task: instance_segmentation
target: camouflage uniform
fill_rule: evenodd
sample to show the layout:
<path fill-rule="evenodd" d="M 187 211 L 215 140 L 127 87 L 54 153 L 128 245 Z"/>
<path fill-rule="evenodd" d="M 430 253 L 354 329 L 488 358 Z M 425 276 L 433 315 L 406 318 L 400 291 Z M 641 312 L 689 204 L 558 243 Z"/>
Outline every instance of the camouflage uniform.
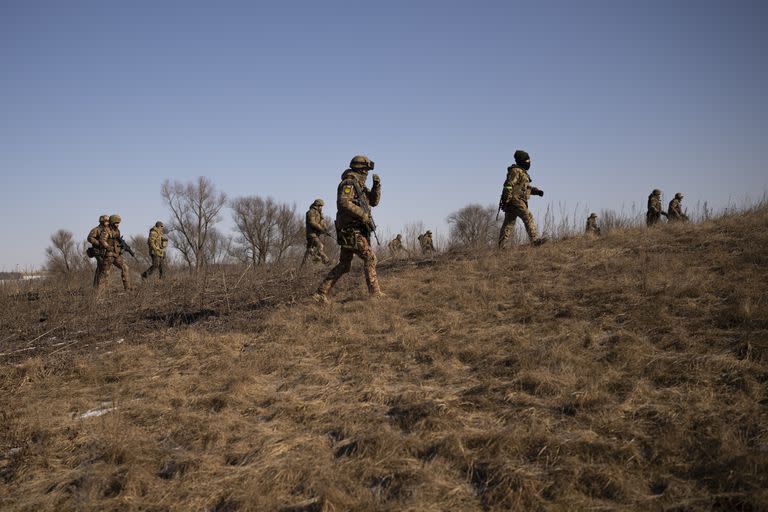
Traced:
<path fill-rule="evenodd" d="M 142 278 L 145 279 L 149 276 L 156 270 L 158 270 L 160 280 L 164 278 L 165 268 L 165 252 L 168 244 L 168 240 L 163 233 L 164 226 L 162 222 L 158 221 L 155 226 L 150 229 L 147 241 L 152 262 L 150 267 L 142 273 Z"/>
<path fill-rule="evenodd" d="M 322 210 L 324 203 L 321 199 L 316 199 L 312 204 L 306 214 L 306 248 L 301 265 L 305 264 L 307 259 L 311 257 L 313 262 L 320 262 L 327 265 L 330 261 L 324 250 L 324 246 L 321 239 L 321 235 L 330 235 L 324 221 Z"/>
<path fill-rule="evenodd" d="M 94 275 L 93 286 L 94 288 L 98 287 L 99 281 L 99 277 L 103 264 L 105 251 L 106 247 L 104 247 L 100 244 L 101 232 L 108 228 L 109 222 L 109 215 L 103 215 L 99 217 L 99 225 L 93 228 L 88 235 L 87 240 L 91 245 L 90 252 L 96 260 L 96 270 Z"/>
<path fill-rule="evenodd" d="M 530 163 L 530 158 L 526 152 L 519 150 L 514 153 L 516 163 L 508 168 L 499 206 L 504 212 L 504 219 L 500 231 L 498 244 L 499 248 L 504 248 L 506 242 L 514 230 L 515 222 L 518 217 L 523 221 L 528 237 L 532 243 L 537 244 L 542 241 L 539 237 L 535 220 L 528 208 L 528 200 L 532 194 L 543 196 L 543 192 L 539 189 L 530 185 L 531 180 L 526 168 Z"/>
<path fill-rule="evenodd" d="M 667 213 L 669 222 L 687 222 L 689 219 L 687 215 L 682 211 L 681 202 L 683 198 L 682 194 L 678 192 L 675 196 L 670 202 L 669 204 Z"/>
<path fill-rule="evenodd" d="M 646 220 L 647 226 L 653 226 L 659 222 L 661 216 L 667 214 L 662 210 L 661 195 L 661 191 L 658 189 L 654 189 L 648 197 Z"/>
<path fill-rule="evenodd" d="M 396 258 L 400 257 L 403 252 L 408 252 L 404 247 L 402 243 L 402 236 L 403 235 L 399 234 L 388 243 L 388 249 L 390 253 L 391 257 Z"/>
<path fill-rule="evenodd" d="M 125 290 L 130 290 L 129 269 L 122 255 L 122 247 L 120 243 L 121 234 L 119 230 L 120 216 L 114 215 L 109 218 L 110 225 L 102 231 L 99 240 L 100 245 L 106 248 L 103 264 L 98 276 L 98 288 L 103 289 L 107 284 L 112 265 L 121 269 L 121 276 L 123 284 Z"/>
<path fill-rule="evenodd" d="M 328 293 L 344 273 L 349 272 L 354 254 L 364 261 L 364 271 L 368 289 L 371 296 L 381 296 L 376 270 L 376 257 L 370 243 L 370 219 L 363 206 L 374 207 L 378 205 L 381 195 L 380 178 L 374 174 L 372 188 L 368 189 L 365 183 L 369 169 L 373 169 L 373 163 L 367 157 L 357 156 L 351 160 L 350 168 L 343 172 L 337 191 L 337 204 L 336 227 L 337 241 L 340 246 L 340 261 L 330 272 L 318 288 L 317 296 L 325 301 Z"/>
<path fill-rule="evenodd" d="M 597 216 L 594 212 L 587 218 L 585 232 L 588 235 L 596 236 L 600 236 L 601 231 L 597 224 L 596 219 L 597 221 Z"/>
<path fill-rule="evenodd" d="M 422 254 L 429 255 L 434 254 L 436 251 L 433 242 L 432 235 L 431 231 L 427 231 L 423 234 L 418 236 L 417 238 L 419 242 Z"/>

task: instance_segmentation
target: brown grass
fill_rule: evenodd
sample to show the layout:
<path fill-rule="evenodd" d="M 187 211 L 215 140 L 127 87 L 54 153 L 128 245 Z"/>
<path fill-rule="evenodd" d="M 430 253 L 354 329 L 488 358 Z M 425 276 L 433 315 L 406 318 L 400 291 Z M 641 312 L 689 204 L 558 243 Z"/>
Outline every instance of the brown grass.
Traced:
<path fill-rule="evenodd" d="M 271 510 L 294 511 L 391 510 L 768 510 L 768 209 L 762 209 L 701 224 L 614 231 L 597 242 L 578 237 L 538 248 L 518 247 L 503 253 L 445 255 L 436 261 L 402 262 L 381 269 L 385 301 L 367 302 L 359 271 L 344 279 L 328 307 L 317 306 L 305 298 L 319 281 L 320 269 L 242 275 L 242 269 L 220 269 L 197 281 L 181 276 L 96 302 L 84 284 L 55 287 L 45 283 L 0 298 L 0 320 L 0 510 Z"/>

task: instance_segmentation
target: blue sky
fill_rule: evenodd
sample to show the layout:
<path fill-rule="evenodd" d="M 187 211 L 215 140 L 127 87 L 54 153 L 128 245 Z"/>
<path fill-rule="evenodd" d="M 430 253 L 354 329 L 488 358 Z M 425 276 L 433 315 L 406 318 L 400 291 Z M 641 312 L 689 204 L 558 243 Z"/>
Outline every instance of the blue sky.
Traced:
<path fill-rule="evenodd" d="M 532 178 L 547 195 L 531 200 L 539 216 L 547 203 L 598 210 L 644 203 L 650 189 L 660 187 L 668 200 L 675 191 L 684 191 L 689 208 L 700 200 L 721 208 L 731 201 L 761 197 L 768 186 L 762 151 L 766 147 L 768 7 L 761 2 L 449 2 L 286 2 L 262 5 L 256 2 L 57 2 L 0 0 L 0 204 L 1 270 L 42 264 L 50 233 L 64 227 L 84 238 L 101 213 L 121 213 L 125 234 L 145 233 L 155 220 L 169 217 L 159 195 L 162 180 L 206 176 L 231 197 L 256 194 L 296 203 L 302 211 L 318 196 L 332 202 L 339 176 L 353 155 L 363 152 L 375 160 L 384 185 L 382 203 L 375 211 L 378 224 L 393 233 L 414 220 L 445 233 L 445 216 L 469 203 L 495 204 L 514 149 L 525 148 L 533 157 Z"/>

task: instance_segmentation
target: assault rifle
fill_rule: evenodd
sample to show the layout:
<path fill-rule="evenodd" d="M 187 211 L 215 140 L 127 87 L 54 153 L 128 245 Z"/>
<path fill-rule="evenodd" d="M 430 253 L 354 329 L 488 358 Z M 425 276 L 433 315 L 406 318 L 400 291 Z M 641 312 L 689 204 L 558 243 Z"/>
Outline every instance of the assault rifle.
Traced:
<path fill-rule="evenodd" d="M 136 257 L 135 253 L 124 239 L 122 235 L 118 240 L 119 243 L 122 250 L 123 250 L 129 254 L 135 259 Z"/>
<path fill-rule="evenodd" d="M 368 202 L 367 196 L 364 195 L 356 179 L 352 179 L 353 186 L 357 195 L 360 199 L 360 206 L 369 218 L 368 226 L 370 230 L 373 234 L 376 240 L 378 245 L 382 245 L 381 244 L 376 233 L 376 226 L 372 216 L 372 212 Z"/>

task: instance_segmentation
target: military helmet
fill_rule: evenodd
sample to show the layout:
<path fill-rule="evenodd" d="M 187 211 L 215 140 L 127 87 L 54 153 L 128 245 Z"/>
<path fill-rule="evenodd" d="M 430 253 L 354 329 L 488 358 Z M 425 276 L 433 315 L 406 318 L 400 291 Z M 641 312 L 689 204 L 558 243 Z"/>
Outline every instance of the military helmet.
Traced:
<path fill-rule="evenodd" d="M 427 230 L 426 233 L 427 235 L 431 235 L 433 233 L 429 230 Z"/>
<path fill-rule="evenodd" d="M 657 189 L 655 189 L 652 191 L 652 195 L 658 196 L 662 194 L 661 190 Z"/>
<path fill-rule="evenodd" d="M 354 170 L 374 170 L 374 162 L 367 157 L 362 155 L 358 155 L 353 157 L 350 163 L 350 168 Z"/>
<path fill-rule="evenodd" d="M 514 159 L 517 164 L 525 163 L 526 162 L 530 160 L 530 156 L 526 151 L 517 149 L 514 154 Z"/>
<path fill-rule="evenodd" d="M 108 222 L 110 217 L 108 216 L 110 215 L 101 215 L 99 218 L 99 222 L 100 224 L 106 222 Z"/>
<path fill-rule="evenodd" d="M 679 192 L 677 192 L 674 197 L 675 197 L 675 199 L 681 200 L 683 198 L 683 194 Z"/>
<path fill-rule="evenodd" d="M 162 221 L 158 221 L 155 223 L 155 227 L 157 228 L 161 228 L 165 226 L 164 225 Z"/>
<path fill-rule="evenodd" d="M 110 216 L 109 219 L 110 224 L 116 224 L 121 222 L 121 218 L 119 215 L 115 214 L 114 214 Z"/>
<path fill-rule="evenodd" d="M 596 213 L 591 213 L 589 216 L 589 218 L 597 218 L 597 217 Z"/>
<path fill-rule="evenodd" d="M 324 206 L 324 202 L 322 199 L 318 198 L 313 202 L 311 206 L 320 206 L 320 207 Z"/>

